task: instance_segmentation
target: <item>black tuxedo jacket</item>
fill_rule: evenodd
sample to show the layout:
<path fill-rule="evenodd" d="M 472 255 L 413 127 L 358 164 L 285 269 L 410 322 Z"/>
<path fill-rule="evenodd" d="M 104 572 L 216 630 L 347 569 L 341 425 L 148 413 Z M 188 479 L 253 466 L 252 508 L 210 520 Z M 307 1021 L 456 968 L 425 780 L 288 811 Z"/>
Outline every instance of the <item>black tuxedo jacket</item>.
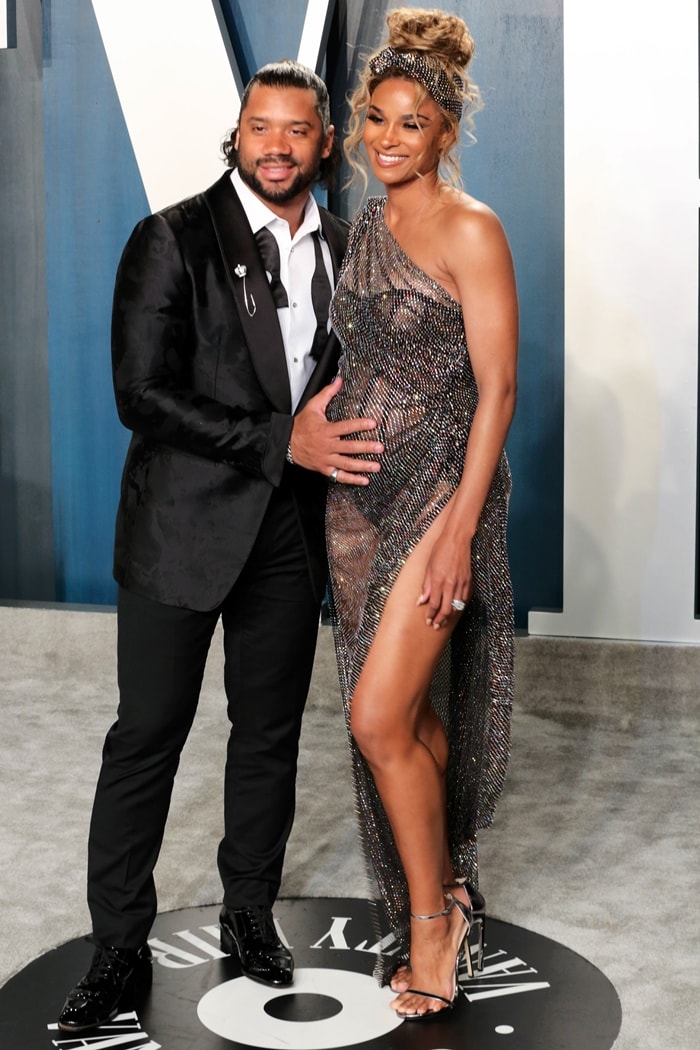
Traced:
<path fill-rule="evenodd" d="M 227 171 L 209 190 L 148 217 L 137 225 L 126 246 L 117 272 L 112 321 L 113 378 L 119 418 L 133 433 L 124 468 L 116 527 L 114 576 L 123 587 L 166 604 L 211 610 L 225 598 L 245 563 L 258 532 L 272 492 L 287 470 L 303 531 L 312 581 L 319 598 L 325 585 L 324 507 L 327 481 L 322 475 L 284 464 L 292 423 L 290 392 L 284 349 L 273 299 L 250 227 Z M 308 383 L 300 407 L 335 375 L 339 346 L 332 333 Z M 347 224 L 321 208 L 322 226 L 337 273 L 347 240 Z"/>

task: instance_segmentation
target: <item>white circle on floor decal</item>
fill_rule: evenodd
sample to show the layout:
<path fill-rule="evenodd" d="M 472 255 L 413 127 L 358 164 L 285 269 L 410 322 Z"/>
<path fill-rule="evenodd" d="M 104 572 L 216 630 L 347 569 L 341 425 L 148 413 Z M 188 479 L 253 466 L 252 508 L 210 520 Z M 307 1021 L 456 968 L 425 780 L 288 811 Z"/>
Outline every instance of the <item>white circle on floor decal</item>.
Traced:
<path fill-rule="evenodd" d="M 349 971 L 332 969 L 301 968 L 295 971 L 294 985 L 278 989 L 256 983 L 243 976 L 219 985 L 207 992 L 199 1002 L 197 1011 L 200 1022 L 213 1033 L 231 1041 L 268 1050 L 330 1050 L 379 1038 L 397 1028 L 403 1022 L 390 1007 L 394 994 L 389 987 L 381 988 L 373 977 Z M 291 995 L 302 999 L 304 995 L 326 996 L 341 1003 L 342 1009 L 335 1016 L 309 1021 L 285 1021 L 272 1016 L 264 1009 L 272 1000 Z"/>
<path fill-rule="evenodd" d="M 509 1025 L 500 1025 L 495 1028 L 495 1032 L 498 1034 L 504 1034 L 508 1035 L 514 1033 L 514 1028 Z"/>

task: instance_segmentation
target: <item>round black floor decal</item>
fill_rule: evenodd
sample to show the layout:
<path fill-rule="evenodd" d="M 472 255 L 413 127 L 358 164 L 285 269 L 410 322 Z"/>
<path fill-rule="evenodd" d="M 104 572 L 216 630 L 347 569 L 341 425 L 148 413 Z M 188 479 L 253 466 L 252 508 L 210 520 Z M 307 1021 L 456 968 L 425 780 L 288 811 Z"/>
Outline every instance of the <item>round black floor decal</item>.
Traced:
<path fill-rule="evenodd" d="M 242 977 L 235 962 L 219 950 L 218 905 L 158 915 L 150 941 L 154 962 L 145 966 L 113 1022 L 78 1037 L 59 1032 L 55 1021 L 69 987 L 87 970 L 93 947 L 81 939 L 72 941 L 34 961 L 0 989 L 0 1028 L 3 1050 L 241 1050 L 284 1048 L 288 1050 L 330 1050 L 336 1048 L 371 1050 L 514 1050 L 610 1050 L 620 1029 L 620 1003 L 611 982 L 589 962 L 557 943 L 514 925 L 488 919 L 484 968 L 471 979 L 460 973 L 460 994 L 454 1009 L 426 1022 L 401 1021 L 390 1008 L 392 991 L 380 988 L 371 975 L 376 955 L 369 906 L 365 901 L 350 899 L 279 900 L 275 912 L 281 935 L 293 950 L 296 967 L 293 987 L 271 989 Z"/>

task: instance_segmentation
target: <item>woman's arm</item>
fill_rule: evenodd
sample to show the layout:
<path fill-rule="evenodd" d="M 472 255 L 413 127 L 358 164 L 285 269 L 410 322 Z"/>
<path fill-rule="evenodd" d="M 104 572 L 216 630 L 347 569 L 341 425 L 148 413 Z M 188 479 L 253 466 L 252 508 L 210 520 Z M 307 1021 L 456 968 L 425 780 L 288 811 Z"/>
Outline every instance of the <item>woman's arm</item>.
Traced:
<path fill-rule="evenodd" d="M 505 234 L 498 218 L 489 208 L 477 202 L 466 202 L 449 209 L 450 236 L 442 238 L 444 266 L 454 282 L 462 308 L 468 349 L 480 397 L 469 435 L 461 481 L 446 510 L 442 531 L 434 546 L 419 603 L 426 605 L 426 620 L 437 628 L 452 613 L 452 599 L 468 600 L 471 593 L 471 545 L 502 451 L 515 408 L 517 380 L 518 308 L 512 258 Z"/>

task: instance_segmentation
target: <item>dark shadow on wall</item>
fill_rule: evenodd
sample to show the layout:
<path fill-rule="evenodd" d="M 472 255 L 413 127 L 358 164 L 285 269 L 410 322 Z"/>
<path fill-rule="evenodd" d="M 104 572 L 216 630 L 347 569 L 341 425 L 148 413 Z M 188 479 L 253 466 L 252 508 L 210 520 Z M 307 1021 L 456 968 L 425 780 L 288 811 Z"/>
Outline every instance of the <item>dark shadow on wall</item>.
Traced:
<path fill-rule="evenodd" d="M 48 489 L 34 484 L 21 482 L 13 478 L 1 477 L 0 485 L 0 600 L 9 599 L 25 601 L 55 601 L 54 557 L 51 524 L 51 495 Z"/>
<path fill-rule="evenodd" d="M 0 168 L 0 242 L 4 246 L 0 259 L 0 489 L 0 597 L 50 602 L 55 596 L 53 550 L 52 494 L 47 336 L 42 85 L 42 8 L 32 0 L 18 0 L 12 5 L 16 15 L 17 47 L 0 52 L 0 141 L 3 147 Z"/>

